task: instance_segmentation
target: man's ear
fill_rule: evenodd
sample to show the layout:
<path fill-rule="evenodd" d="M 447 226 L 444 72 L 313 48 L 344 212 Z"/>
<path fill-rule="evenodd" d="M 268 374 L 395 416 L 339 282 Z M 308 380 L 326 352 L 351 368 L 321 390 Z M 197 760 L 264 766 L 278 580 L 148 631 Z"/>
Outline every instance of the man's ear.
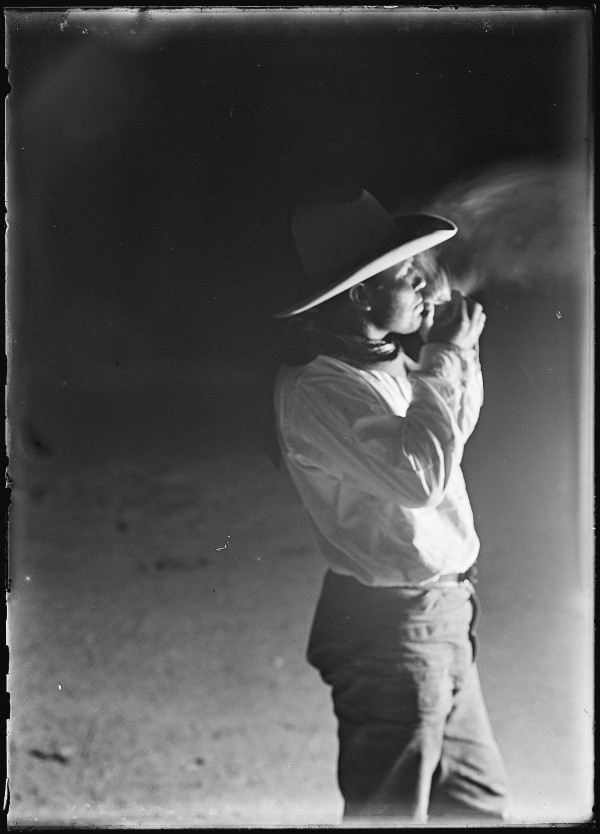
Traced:
<path fill-rule="evenodd" d="M 351 288 L 349 291 L 349 296 L 352 302 L 360 309 L 366 312 L 371 310 L 371 299 L 369 291 L 364 283 L 359 283 Z"/>

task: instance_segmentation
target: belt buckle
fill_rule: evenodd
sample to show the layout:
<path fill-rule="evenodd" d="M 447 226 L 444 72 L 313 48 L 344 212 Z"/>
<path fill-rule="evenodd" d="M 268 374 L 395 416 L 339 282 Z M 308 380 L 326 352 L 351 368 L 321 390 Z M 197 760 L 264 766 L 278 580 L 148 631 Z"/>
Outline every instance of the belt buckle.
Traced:
<path fill-rule="evenodd" d="M 471 584 L 475 584 L 477 581 L 477 568 L 474 564 L 466 571 L 458 575 L 461 582 L 468 582 Z"/>

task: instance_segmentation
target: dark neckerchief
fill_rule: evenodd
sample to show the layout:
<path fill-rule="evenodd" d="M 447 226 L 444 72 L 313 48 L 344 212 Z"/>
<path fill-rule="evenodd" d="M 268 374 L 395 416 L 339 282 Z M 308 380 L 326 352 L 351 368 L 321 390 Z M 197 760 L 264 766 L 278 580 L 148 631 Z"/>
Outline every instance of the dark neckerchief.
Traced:
<path fill-rule="evenodd" d="M 383 340 L 373 340 L 359 336 L 350 336 L 321 331 L 320 336 L 320 354 L 334 357 L 355 365 L 366 367 L 390 362 L 396 359 L 401 350 L 400 345 L 391 334 Z"/>
<path fill-rule="evenodd" d="M 357 366 L 366 368 L 391 362 L 397 358 L 402 351 L 402 346 L 397 336 L 390 334 L 381 340 L 374 340 L 361 336 L 341 334 L 319 328 L 313 321 L 300 321 L 293 322 L 284 335 L 281 358 L 284 364 L 299 366 L 310 363 L 319 355 L 327 355 Z"/>

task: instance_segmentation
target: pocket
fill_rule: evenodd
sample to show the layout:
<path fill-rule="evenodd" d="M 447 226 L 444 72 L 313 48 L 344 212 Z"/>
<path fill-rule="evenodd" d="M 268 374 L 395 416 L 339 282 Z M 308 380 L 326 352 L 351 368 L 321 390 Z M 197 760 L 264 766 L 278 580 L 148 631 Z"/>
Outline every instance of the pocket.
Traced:
<path fill-rule="evenodd" d="M 360 659 L 332 676 L 332 692 L 336 714 L 347 721 L 360 722 L 370 721 L 409 724 L 427 715 L 438 716 L 448 711 L 450 703 L 450 690 L 449 655 L 444 646 L 430 647 L 426 655 L 418 651 L 405 654 L 402 660 Z"/>

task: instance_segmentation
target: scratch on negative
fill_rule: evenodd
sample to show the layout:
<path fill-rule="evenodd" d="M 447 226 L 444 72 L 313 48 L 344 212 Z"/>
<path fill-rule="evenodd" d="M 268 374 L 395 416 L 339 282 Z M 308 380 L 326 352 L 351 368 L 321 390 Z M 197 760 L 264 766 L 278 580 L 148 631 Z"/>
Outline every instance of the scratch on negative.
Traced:
<path fill-rule="evenodd" d="M 539 390 L 533 379 L 525 367 L 522 363 L 519 363 L 528 378 L 535 389 L 536 391 L 540 391 Z"/>

